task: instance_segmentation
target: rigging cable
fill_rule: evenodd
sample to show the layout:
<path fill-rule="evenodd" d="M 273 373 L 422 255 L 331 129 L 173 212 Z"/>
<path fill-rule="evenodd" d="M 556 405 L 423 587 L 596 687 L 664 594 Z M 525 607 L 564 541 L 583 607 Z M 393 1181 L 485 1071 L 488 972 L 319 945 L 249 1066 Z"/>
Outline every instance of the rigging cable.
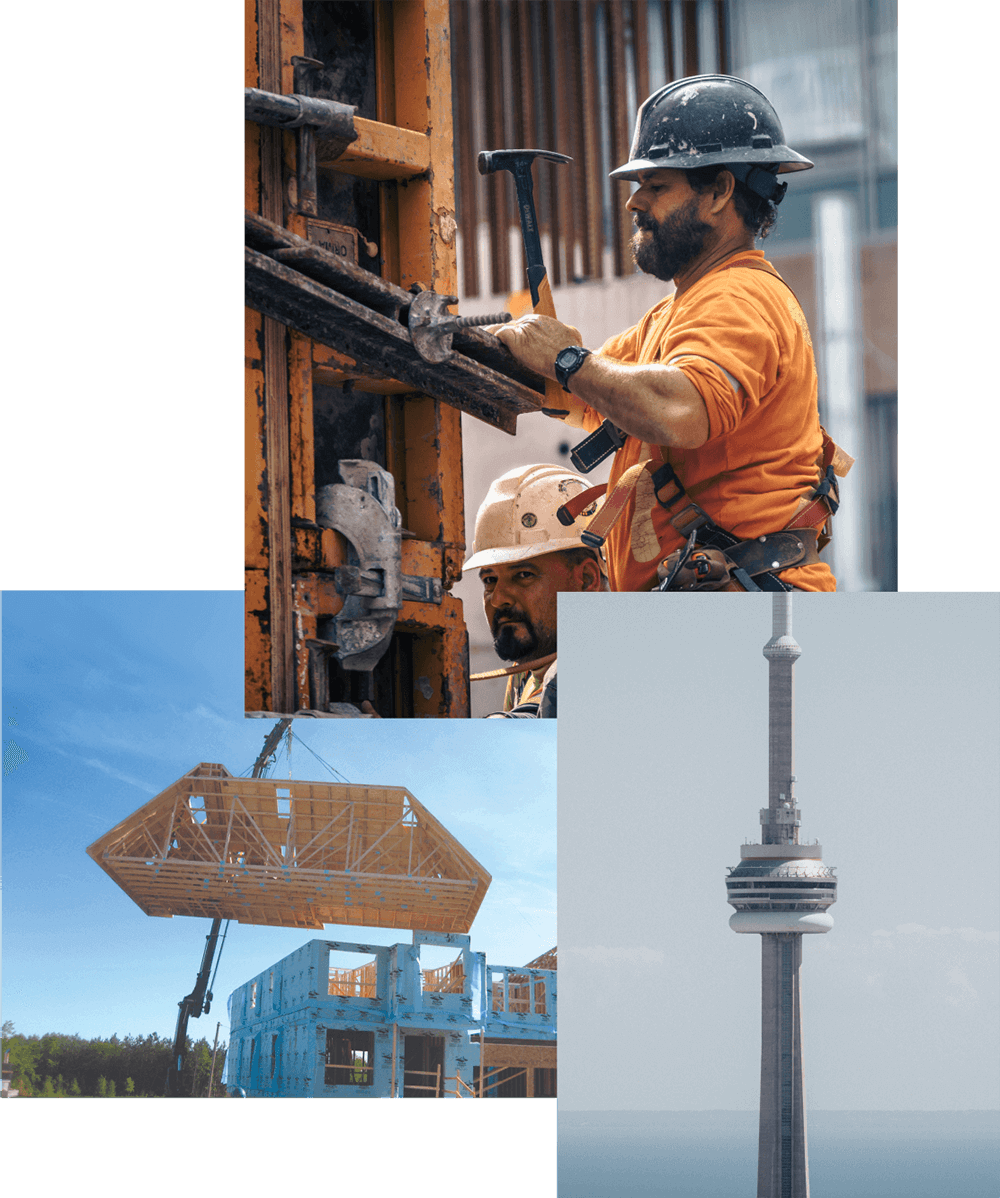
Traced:
<path fill-rule="evenodd" d="M 338 781 L 350 785 L 349 780 L 342 774 L 331 766 L 298 736 L 298 734 L 289 729 L 289 735 L 293 737 L 301 745 L 315 757 Z"/>

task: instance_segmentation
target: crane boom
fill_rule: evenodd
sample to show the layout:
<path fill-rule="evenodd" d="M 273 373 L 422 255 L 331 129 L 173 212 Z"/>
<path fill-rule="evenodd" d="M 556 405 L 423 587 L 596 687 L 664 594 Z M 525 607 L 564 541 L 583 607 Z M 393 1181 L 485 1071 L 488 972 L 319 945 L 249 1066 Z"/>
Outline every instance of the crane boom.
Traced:
<path fill-rule="evenodd" d="M 166 1096 L 183 1096 L 181 1090 L 181 1078 L 186 1050 L 188 1020 L 209 1012 L 213 994 L 208 988 L 221 925 L 221 918 L 214 918 L 207 936 L 201 964 L 193 990 L 179 1002 L 179 1010 L 166 1084 Z M 252 777 L 260 778 L 276 751 L 281 738 L 293 722 L 289 717 L 278 721 L 270 731 L 252 769 Z"/>

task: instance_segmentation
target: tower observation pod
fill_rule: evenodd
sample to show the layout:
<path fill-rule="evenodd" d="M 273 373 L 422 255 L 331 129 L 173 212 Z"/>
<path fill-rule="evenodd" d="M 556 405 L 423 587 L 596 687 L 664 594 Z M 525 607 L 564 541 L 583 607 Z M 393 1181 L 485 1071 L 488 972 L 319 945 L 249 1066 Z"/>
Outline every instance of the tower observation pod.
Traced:
<path fill-rule="evenodd" d="M 736 932 L 762 935 L 762 1028 L 760 1112 L 757 1198 L 809 1198 L 804 1081 L 801 1041 L 800 975 L 803 934 L 827 933 L 834 925 L 828 909 L 836 899 L 835 870 L 823 864 L 821 845 L 799 842 L 800 812 L 796 802 L 793 745 L 794 717 L 793 668 L 802 651 L 792 636 L 791 594 L 781 593 L 773 595 L 772 636 L 762 650 L 769 666 L 769 770 L 768 807 L 760 809 L 761 843 L 742 845 L 740 865 L 730 869 L 726 882 L 728 903 L 735 909 L 729 924 Z"/>

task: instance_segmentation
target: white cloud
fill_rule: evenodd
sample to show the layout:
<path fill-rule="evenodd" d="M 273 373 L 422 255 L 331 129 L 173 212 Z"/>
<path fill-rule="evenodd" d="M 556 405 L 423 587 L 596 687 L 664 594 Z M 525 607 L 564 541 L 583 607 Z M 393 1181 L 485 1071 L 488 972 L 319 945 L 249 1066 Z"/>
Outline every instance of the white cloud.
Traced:
<path fill-rule="evenodd" d="M 1000 932 L 986 932 L 970 927 L 953 928 L 945 927 L 935 929 L 914 923 L 896 925 L 895 934 L 908 936 L 918 936 L 931 938 L 955 936 L 966 942 L 985 942 L 996 943 L 1000 942 Z M 882 929 L 874 931 L 873 936 L 881 938 L 890 938 L 894 933 Z"/>
<path fill-rule="evenodd" d="M 86 765 L 104 772 L 120 781 L 133 786 L 151 795 L 159 793 L 156 787 L 125 774 L 111 767 L 96 759 L 88 758 L 81 758 L 82 763 Z"/>
<path fill-rule="evenodd" d="M 193 711 L 184 713 L 185 718 L 193 718 L 200 722 L 205 721 L 211 721 L 228 731 L 232 728 L 232 721 L 226 719 L 210 709 L 203 705 L 197 705 Z"/>
<path fill-rule="evenodd" d="M 947 994 L 946 998 L 949 1003 L 956 1006 L 967 1006 L 974 1005 L 978 1000 L 978 993 L 969 980 L 965 970 L 958 968 L 952 968 L 948 974 L 948 981 L 950 986 L 958 987 L 957 992 Z"/>
<path fill-rule="evenodd" d="M 591 964 L 597 966 L 662 964 L 664 960 L 663 950 L 656 950 L 643 946 L 628 947 L 624 946 L 607 947 L 603 946 L 587 946 L 565 950 L 564 955 L 572 955 L 584 958 Z"/>
<path fill-rule="evenodd" d="M 150 795 L 158 794 L 160 789 L 144 781 L 123 773 L 97 759 L 89 757 L 83 757 L 75 753 L 68 751 L 53 743 L 42 742 L 43 751 L 54 753 L 107 774 Z"/>

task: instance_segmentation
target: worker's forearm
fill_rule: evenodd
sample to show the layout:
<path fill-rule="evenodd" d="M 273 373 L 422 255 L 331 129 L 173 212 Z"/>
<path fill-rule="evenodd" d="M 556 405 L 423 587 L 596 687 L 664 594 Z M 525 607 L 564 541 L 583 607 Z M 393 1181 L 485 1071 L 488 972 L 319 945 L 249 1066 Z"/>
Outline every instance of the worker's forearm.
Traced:
<path fill-rule="evenodd" d="M 630 435 L 652 444 L 695 449 L 708 439 L 710 428 L 705 404 L 696 388 L 678 368 L 656 364 L 647 366 L 624 364 L 613 359 L 591 354 L 571 376 L 568 384 L 571 392 Z M 523 364 L 550 379 L 555 379 L 554 365 L 557 354 L 566 347 L 580 344 L 578 331 L 551 318 L 532 314 L 495 329 L 496 335 Z"/>
<path fill-rule="evenodd" d="M 570 378 L 569 385 L 573 393 L 628 434 L 650 444 L 690 449 L 699 447 L 707 441 L 710 429 L 707 410 L 700 394 L 684 373 L 675 367 L 628 365 L 592 354 Z"/>

